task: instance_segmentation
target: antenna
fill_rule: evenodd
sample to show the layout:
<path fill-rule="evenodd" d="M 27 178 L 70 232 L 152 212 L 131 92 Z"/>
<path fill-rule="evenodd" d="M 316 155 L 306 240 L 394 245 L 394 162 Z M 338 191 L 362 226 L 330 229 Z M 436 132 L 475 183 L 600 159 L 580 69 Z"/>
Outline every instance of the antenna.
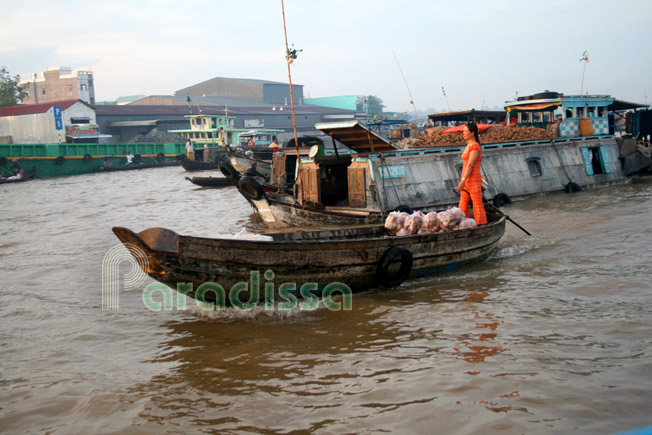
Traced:
<path fill-rule="evenodd" d="M 301 162 L 298 145 L 299 146 L 296 124 L 294 104 L 292 84 L 290 64 L 296 59 L 297 51 L 295 48 L 292 57 L 288 44 L 284 6 L 284 2 L 281 0 L 283 21 L 283 26 L 285 38 L 286 57 L 288 72 L 291 107 L 292 119 L 294 134 L 297 159 L 296 163 L 298 176 L 297 183 L 299 195 L 299 203 L 303 205 L 302 175 L 301 170 Z"/>
<path fill-rule="evenodd" d="M 445 90 L 444 86 L 442 84 L 442 92 L 445 98 L 449 113 L 451 110 L 448 100 Z"/>
<path fill-rule="evenodd" d="M 582 55 L 582 58 L 578 61 L 582 61 L 586 62 L 584 64 L 582 76 L 581 88 L 580 95 L 584 94 L 583 93 L 583 91 L 584 77 L 586 68 L 586 64 L 589 62 L 588 53 L 587 51 L 584 51 Z"/>
<path fill-rule="evenodd" d="M 418 121 L 418 114 L 416 106 L 410 90 L 406 79 L 404 74 L 400 66 L 399 62 L 395 53 L 393 49 L 392 52 L 400 72 L 402 76 L 409 94 L 410 98 L 410 103 L 413 107 L 415 112 L 415 123 L 419 122 Z"/>

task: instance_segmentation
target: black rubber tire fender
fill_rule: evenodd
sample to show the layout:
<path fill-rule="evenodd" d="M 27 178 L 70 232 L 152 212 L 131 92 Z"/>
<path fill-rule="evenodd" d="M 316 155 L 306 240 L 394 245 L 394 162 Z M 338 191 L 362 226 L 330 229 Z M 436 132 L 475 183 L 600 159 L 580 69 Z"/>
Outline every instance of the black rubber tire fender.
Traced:
<path fill-rule="evenodd" d="M 248 176 L 243 176 L 239 181 L 238 186 L 242 194 L 249 199 L 254 200 L 258 200 L 262 199 L 264 195 L 264 191 L 262 186 L 255 178 Z"/>
<path fill-rule="evenodd" d="M 405 205 L 399 205 L 394 211 L 400 212 L 404 212 L 409 214 L 413 214 L 414 213 L 413 209 L 409 206 Z"/>
<path fill-rule="evenodd" d="M 494 206 L 498 208 L 507 205 L 511 205 L 512 201 L 510 197 L 505 193 L 499 193 L 493 198 L 492 202 Z"/>
<path fill-rule="evenodd" d="M 139 154 L 135 154 L 134 157 L 133 162 L 136 164 L 140 164 L 141 160 L 142 160 L 142 156 Z"/>
<path fill-rule="evenodd" d="M 578 184 L 574 182 L 569 182 L 565 187 L 565 192 L 568 193 L 572 193 L 581 192 L 582 190 L 581 186 Z"/>
<path fill-rule="evenodd" d="M 377 264 L 376 277 L 378 285 L 387 288 L 396 287 L 403 283 L 411 273 L 413 264 L 413 257 L 411 252 L 406 248 L 402 246 L 393 246 L 386 250 L 381 257 Z M 401 264 L 399 269 L 396 273 L 392 274 L 389 272 L 390 265 L 400 259 Z"/>
<path fill-rule="evenodd" d="M 161 163 L 165 161 L 165 155 L 161 152 L 157 154 L 156 159 L 159 163 Z"/>
<path fill-rule="evenodd" d="M 263 174 L 258 171 L 254 168 L 248 168 L 248 169 L 244 171 L 244 175 L 252 177 L 260 177 L 265 178 Z"/>
<path fill-rule="evenodd" d="M 224 157 L 219 160 L 218 166 L 221 173 L 232 183 L 237 184 L 240 179 L 240 175 L 236 169 L 232 166 L 228 158 Z"/>
<path fill-rule="evenodd" d="M 54 159 L 55 164 L 59 166 L 62 166 L 65 162 L 65 157 L 63 156 L 58 156 L 58 157 Z"/>
<path fill-rule="evenodd" d="M 84 155 L 83 158 L 84 163 L 88 163 L 92 162 L 92 155 L 88 153 Z"/>

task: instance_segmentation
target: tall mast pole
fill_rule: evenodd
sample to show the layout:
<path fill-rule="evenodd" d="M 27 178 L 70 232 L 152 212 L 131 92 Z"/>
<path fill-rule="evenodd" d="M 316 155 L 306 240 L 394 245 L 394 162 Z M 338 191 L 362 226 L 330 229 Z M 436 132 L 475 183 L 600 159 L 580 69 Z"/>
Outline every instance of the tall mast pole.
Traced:
<path fill-rule="evenodd" d="M 298 182 L 298 200 L 301 205 L 303 202 L 302 186 L 301 175 L 301 167 L 298 138 L 296 126 L 295 112 L 293 94 L 290 63 L 291 64 L 293 60 L 290 56 L 287 34 L 284 7 L 284 1 L 281 0 L 283 20 L 284 35 L 285 37 L 286 55 L 290 92 L 291 110 L 296 152 L 297 156 L 297 171 L 298 177 L 296 181 Z"/>

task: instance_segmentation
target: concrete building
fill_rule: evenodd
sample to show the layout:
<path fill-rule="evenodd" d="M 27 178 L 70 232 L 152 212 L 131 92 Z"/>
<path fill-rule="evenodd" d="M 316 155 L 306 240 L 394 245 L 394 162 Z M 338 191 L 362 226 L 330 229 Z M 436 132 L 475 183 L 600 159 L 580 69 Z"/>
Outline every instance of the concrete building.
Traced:
<path fill-rule="evenodd" d="M 176 91 L 174 95 L 184 97 L 204 96 L 207 97 L 221 97 L 261 103 L 290 105 L 290 97 L 289 84 L 264 80 L 217 77 Z M 295 105 L 303 105 L 303 85 L 292 84 L 292 89 Z"/>
<path fill-rule="evenodd" d="M 22 100 L 23 104 L 35 104 L 66 100 L 80 100 L 88 104 L 95 104 L 95 96 L 93 74 L 91 71 L 74 71 L 69 67 L 53 67 L 42 73 L 40 78 L 34 73 L 34 78 L 20 81 L 18 85 L 23 86 L 28 95 Z"/>
<path fill-rule="evenodd" d="M 182 105 L 177 104 L 159 105 L 98 105 L 94 106 L 100 132 L 111 135 L 110 142 L 130 142 L 138 136 L 147 134 L 154 129 L 164 132 L 191 128 L 188 115 L 227 115 L 235 117 L 234 128 L 242 128 L 249 129 L 262 128 L 281 129 L 289 132 L 293 131 L 291 106 L 264 104 L 260 102 L 260 106 L 210 105 L 190 104 L 186 103 Z M 313 131 L 316 123 L 333 121 L 358 119 L 358 112 L 348 110 L 308 105 L 304 105 L 295 107 L 297 131 Z M 157 98 L 168 101 L 177 97 L 159 96 Z M 203 97 L 215 99 L 219 97 Z"/>

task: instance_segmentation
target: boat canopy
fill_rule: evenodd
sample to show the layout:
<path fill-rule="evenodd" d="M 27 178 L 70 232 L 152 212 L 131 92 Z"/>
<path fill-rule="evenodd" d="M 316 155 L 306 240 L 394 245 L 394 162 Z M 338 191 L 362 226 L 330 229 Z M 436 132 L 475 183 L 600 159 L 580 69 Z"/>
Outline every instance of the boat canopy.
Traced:
<path fill-rule="evenodd" d="M 498 111 L 480 110 L 470 109 L 472 110 L 452 111 L 429 114 L 428 118 L 434 122 L 473 122 L 477 123 L 481 121 L 487 122 L 491 121 L 496 122 L 502 122 L 506 116 L 506 111 Z"/>
<path fill-rule="evenodd" d="M 629 102 L 615 99 L 608 107 L 609 110 L 614 111 L 621 111 L 635 109 L 643 108 L 647 108 L 650 106 L 644 104 Z"/>
<path fill-rule="evenodd" d="M 354 121 L 349 121 L 326 123 L 318 123 L 314 127 L 331 137 L 331 139 L 336 140 L 355 151 L 359 153 L 380 152 L 387 152 L 396 151 L 396 148 L 386 139 L 374 132 L 355 119 Z"/>

